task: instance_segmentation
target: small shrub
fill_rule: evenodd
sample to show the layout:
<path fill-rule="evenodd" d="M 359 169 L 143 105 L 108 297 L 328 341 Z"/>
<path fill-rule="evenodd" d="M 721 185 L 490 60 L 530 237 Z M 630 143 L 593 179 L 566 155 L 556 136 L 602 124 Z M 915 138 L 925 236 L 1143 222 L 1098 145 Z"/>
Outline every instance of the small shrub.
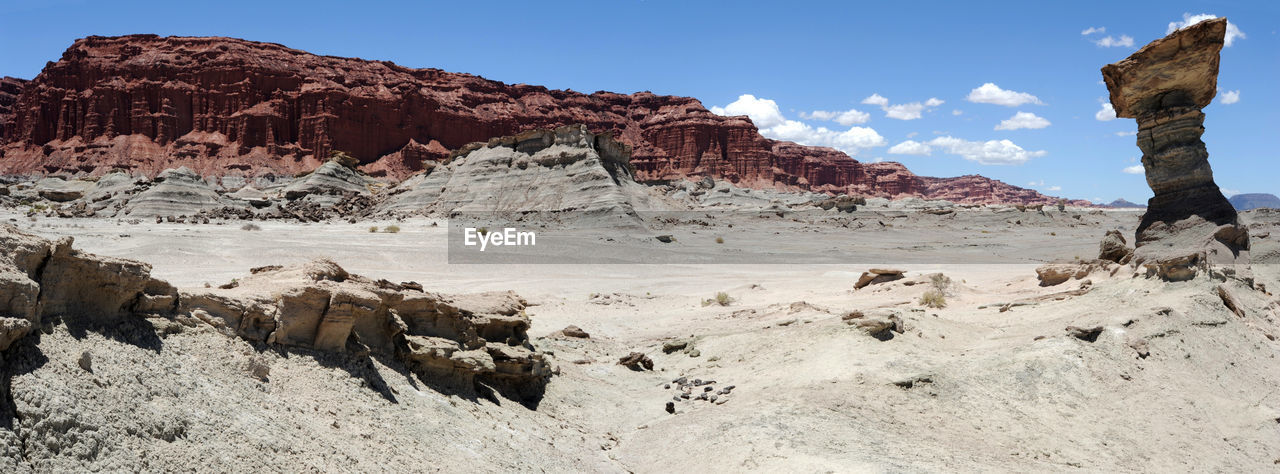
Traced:
<path fill-rule="evenodd" d="M 248 223 L 241 226 L 241 230 L 248 231 L 260 231 L 261 227 L 255 224 L 251 223 Z"/>
<path fill-rule="evenodd" d="M 1061 212 L 1065 211 L 1066 201 L 1064 198 L 1059 198 L 1057 202 L 1057 209 Z"/>
<path fill-rule="evenodd" d="M 718 244 L 722 244 L 724 243 L 724 239 L 721 237 L 716 237 L 715 242 Z"/>
<path fill-rule="evenodd" d="M 952 283 L 950 278 L 941 273 L 935 273 L 930 276 L 931 284 L 933 288 L 945 294 L 950 287 Z"/>
<path fill-rule="evenodd" d="M 384 228 L 384 232 L 389 233 L 397 233 L 400 231 L 400 227 L 396 225 L 391 225 Z"/>
<path fill-rule="evenodd" d="M 703 301 L 703 306 L 709 306 L 712 304 L 716 304 L 720 306 L 727 306 L 731 304 L 733 300 L 727 293 L 723 292 L 718 292 L 713 299 L 708 299 Z"/>
<path fill-rule="evenodd" d="M 368 232 L 373 233 L 379 232 L 378 231 L 378 227 L 376 226 L 371 226 L 370 228 L 369 226 Z"/>
<path fill-rule="evenodd" d="M 482 237 L 486 235 L 490 231 L 485 227 L 480 227 L 478 228 L 477 229 L 477 233 Z"/>
<path fill-rule="evenodd" d="M 946 301 L 944 293 L 936 289 L 930 289 L 922 295 L 919 301 L 920 305 L 932 308 L 942 308 L 946 306 Z"/>

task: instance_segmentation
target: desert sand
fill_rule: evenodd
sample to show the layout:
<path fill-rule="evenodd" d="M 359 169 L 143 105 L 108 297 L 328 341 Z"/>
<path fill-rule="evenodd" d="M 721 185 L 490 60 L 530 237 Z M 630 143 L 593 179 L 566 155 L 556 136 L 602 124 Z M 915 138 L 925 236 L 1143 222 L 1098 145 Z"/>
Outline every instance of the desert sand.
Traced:
<path fill-rule="evenodd" d="M 36 470 L 503 471 L 511 470 L 653 472 L 676 470 L 829 472 L 836 471 L 1072 470 L 1117 471 L 1267 471 L 1280 457 L 1275 298 L 1207 275 L 1177 284 L 1144 277 L 1135 267 L 1116 265 L 1055 286 L 1041 287 L 1034 271 L 1041 262 L 1095 258 L 1102 230 L 1136 224 L 1138 212 L 1068 210 L 1014 213 L 1028 219 L 1017 232 L 975 224 L 1001 222 L 1012 213 L 963 208 L 953 220 L 915 211 L 883 210 L 899 216 L 890 230 L 851 231 L 791 221 L 662 227 L 676 243 L 636 238 L 625 246 L 677 245 L 692 253 L 777 244 L 791 252 L 825 254 L 837 264 L 448 264 L 447 221 L 418 218 L 397 222 L 400 233 L 368 233 L 368 227 L 394 222 L 311 224 L 264 222 L 260 231 L 244 231 L 236 221 L 208 225 L 129 223 L 111 219 L 40 219 L 8 214 L 22 229 L 49 238 L 73 236 L 78 249 L 150 263 L 156 276 L 183 288 L 215 287 L 265 264 L 290 265 L 324 257 L 369 278 L 419 282 L 432 290 L 454 294 L 512 290 L 529 301 L 530 337 L 558 371 L 534 409 L 506 399 L 441 390 L 392 363 L 314 351 L 269 349 L 203 326 L 163 336 L 161 347 L 142 347 L 102 334 L 56 328 L 38 344 L 43 364 L 10 380 L 18 410 L 38 414 L 20 443 Z M 1274 240 L 1256 239 L 1252 272 L 1267 288 L 1279 288 Z M 987 258 L 929 263 L 919 253 L 969 240 L 989 250 Z M 673 401 L 678 390 L 666 387 L 679 378 L 711 380 L 719 401 Z M 899 318 L 902 331 L 872 336 L 846 314 Z M 874 265 L 905 270 L 904 279 L 852 289 L 861 273 Z M 919 302 L 938 272 L 949 278 L 944 308 L 928 308 Z M 1223 284 L 1252 307 L 1244 317 L 1231 313 L 1215 291 Z M 1256 233 L 1270 231 L 1280 221 L 1273 212 L 1245 213 Z M 617 361 L 634 351 L 652 358 L 654 370 L 631 370 Z M 785 238 L 766 232 L 811 228 L 836 240 Z M 250 359 L 270 366 L 269 382 L 250 376 Z M 569 324 L 588 332 L 589 339 L 559 334 Z M 85 351 L 92 354 L 92 374 L 76 366 Z M 731 298 L 726 306 L 704 303 L 721 291 Z M 856 244 L 859 252 L 840 259 L 831 252 Z M 687 343 L 682 350 L 663 351 L 672 342 Z M 1090 336 L 1067 328 L 1101 329 Z"/>

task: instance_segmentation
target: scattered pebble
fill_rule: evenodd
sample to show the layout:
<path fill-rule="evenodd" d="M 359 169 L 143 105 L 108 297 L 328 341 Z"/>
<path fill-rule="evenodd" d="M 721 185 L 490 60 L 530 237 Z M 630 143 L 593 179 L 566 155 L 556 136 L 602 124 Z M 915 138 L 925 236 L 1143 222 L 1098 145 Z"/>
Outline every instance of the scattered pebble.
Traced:
<path fill-rule="evenodd" d="M 92 357 L 90 352 L 86 350 L 87 351 L 83 351 L 78 360 L 78 365 L 84 370 L 88 372 L 92 373 Z"/>

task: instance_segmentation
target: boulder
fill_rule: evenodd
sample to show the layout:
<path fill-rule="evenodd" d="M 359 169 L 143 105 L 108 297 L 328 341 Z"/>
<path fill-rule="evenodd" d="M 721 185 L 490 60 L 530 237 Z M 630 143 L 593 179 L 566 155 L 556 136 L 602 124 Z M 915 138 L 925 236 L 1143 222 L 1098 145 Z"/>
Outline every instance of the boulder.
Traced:
<path fill-rule="evenodd" d="M 654 366 L 654 362 L 646 355 L 640 352 L 632 352 L 619 359 L 619 364 L 636 371 L 643 370 L 653 370 Z"/>
<path fill-rule="evenodd" d="M 664 342 L 662 349 L 663 352 L 669 354 L 678 351 L 684 350 L 690 346 L 691 342 L 685 338 L 681 340 L 676 340 Z"/>
<path fill-rule="evenodd" d="M 893 269 L 880 269 L 874 268 L 862 274 L 854 286 L 855 289 L 860 289 L 870 285 L 899 280 L 903 278 L 905 271 Z"/>
<path fill-rule="evenodd" d="M 578 338 L 589 338 L 590 336 L 587 332 L 578 327 L 574 325 L 570 325 L 563 329 L 561 332 L 564 336 Z"/>
<path fill-rule="evenodd" d="M 1037 277 L 1042 287 L 1053 286 L 1063 283 L 1071 279 L 1081 279 L 1098 270 L 1108 268 L 1112 262 L 1101 260 L 1060 263 L 1051 263 L 1042 265 L 1036 269 Z"/>
<path fill-rule="evenodd" d="M 1126 264 L 1132 257 L 1133 253 L 1133 249 L 1127 246 L 1127 242 L 1123 235 L 1117 230 L 1108 230 L 1100 243 L 1098 259 L 1110 261 L 1121 264 Z"/>
<path fill-rule="evenodd" d="M 897 311 L 887 310 L 877 310 L 865 313 L 857 311 L 851 312 L 841 318 L 846 324 L 857 328 L 865 334 L 880 340 L 893 339 L 893 333 L 902 333 L 906 330 L 901 316 Z"/>

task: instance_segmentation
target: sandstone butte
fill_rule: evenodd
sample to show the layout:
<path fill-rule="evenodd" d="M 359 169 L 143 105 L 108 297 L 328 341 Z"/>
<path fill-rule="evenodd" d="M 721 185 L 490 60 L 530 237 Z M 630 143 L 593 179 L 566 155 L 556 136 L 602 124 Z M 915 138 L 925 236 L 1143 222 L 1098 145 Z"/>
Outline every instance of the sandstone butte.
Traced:
<path fill-rule="evenodd" d="M 101 174 L 121 168 L 154 175 L 167 168 L 186 166 L 205 176 L 289 176 L 317 168 L 333 149 L 355 156 L 369 175 L 402 180 L 464 145 L 532 129 L 582 123 L 597 133 L 610 133 L 633 148 L 632 162 L 641 182 L 707 175 L 753 188 L 794 189 L 891 197 L 913 196 L 967 203 L 1049 203 L 1057 199 L 977 175 L 948 178 L 917 177 L 898 162 L 862 163 L 837 150 L 766 139 L 746 116 L 729 117 L 712 114 L 696 99 L 641 92 L 628 95 L 606 92 L 587 94 L 523 84 L 510 85 L 467 74 L 408 68 L 388 62 L 315 55 L 274 44 L 219 37 L 130 36 L 80 38 L 30 82 L 7 77 L 0 81 L 0 174 Z"/>

